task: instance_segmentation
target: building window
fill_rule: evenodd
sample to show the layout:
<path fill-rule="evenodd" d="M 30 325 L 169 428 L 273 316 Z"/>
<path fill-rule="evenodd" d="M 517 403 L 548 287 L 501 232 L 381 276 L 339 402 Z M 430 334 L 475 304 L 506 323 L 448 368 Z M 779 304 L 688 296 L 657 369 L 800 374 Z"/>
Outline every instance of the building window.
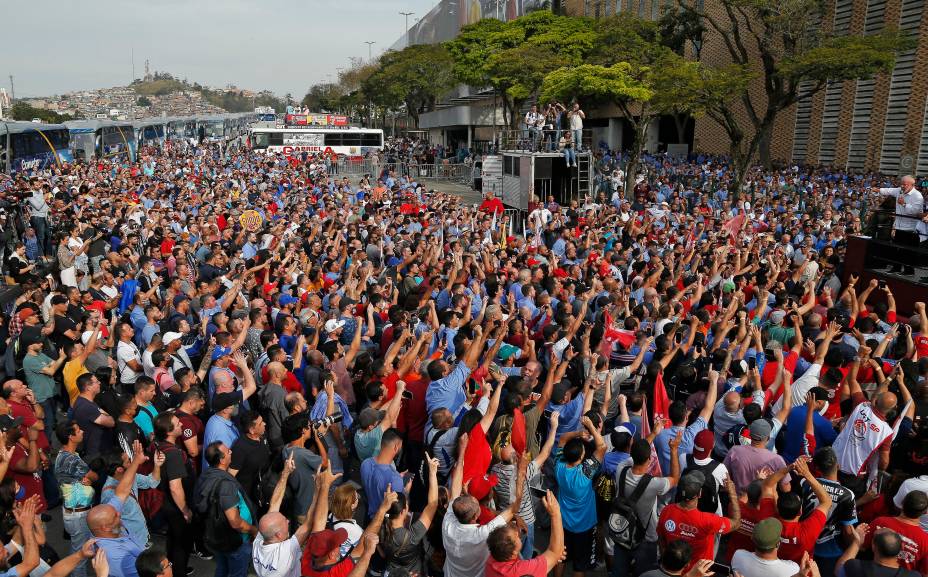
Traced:
<path fill-rule="evenodd" d="M 639 0 L 638 7 L 638 17 L 643 19 L 647 15 L 645 14 L 646 10 L 646 5 L 645 0 Z"/>

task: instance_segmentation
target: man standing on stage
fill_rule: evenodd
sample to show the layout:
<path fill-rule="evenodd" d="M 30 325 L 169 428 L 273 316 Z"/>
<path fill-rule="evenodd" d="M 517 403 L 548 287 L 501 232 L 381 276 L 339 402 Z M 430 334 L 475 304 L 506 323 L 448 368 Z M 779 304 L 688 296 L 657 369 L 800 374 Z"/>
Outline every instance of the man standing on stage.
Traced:
<path fill-rule="evenodd" d="M 901 178 L 901 188 L 882 188 L 876 187 L 872 190 L 882 195 L 890 195 L 896 197 L 896 216 L 893 227 L 893 238 L 896 243 L 909 246 L 919 246 L 919 236 L 915 229 L 924 211 L 924 199 L 921 193 L 915 187 L 915 179 L 910 174 Z M 909 276 L 914 275 L 914 267 L 910 264 L 905 264 L 903 274 Z M 891 272 L 900 273 L 900 264 L 893 264 Z"/>

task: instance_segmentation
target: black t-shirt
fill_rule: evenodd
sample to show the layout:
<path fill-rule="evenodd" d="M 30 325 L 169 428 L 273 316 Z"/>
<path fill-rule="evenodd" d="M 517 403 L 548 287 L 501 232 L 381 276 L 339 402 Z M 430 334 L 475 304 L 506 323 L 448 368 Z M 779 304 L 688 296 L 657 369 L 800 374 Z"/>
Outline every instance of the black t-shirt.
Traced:
<path fill-rule="evenodd" d="M 833 504 L 828 513 L 826 523 L 817 540 L 817 544 L 821 545 L 838 538 L 844 526 L 856 523 L 857 515 L 855 497 L 851 490 L 837 482 L 821 478 L 817 478 L 832 499 Z M 819 504 L 812 489 L 804 479 L 801 482 L 801 493 L 803 501 L 803 519 L 807 518 Z"/>
<path fill-rule="evenodd" d="M 165 461 L 162 467 L 161 474 L 162 480 L 161 489 L 165 494 L 165 504 L 177 508 L 170 491 L 170 480 L 181 479 L 188 507 L 192 504 L 190 500 L 193 493 L 194 477 L 190 462 L 182 450 L 172 443 L 159 443 L 159 449 L 165 456 Z"/>
<path fill-rule="evenodd" d="M 66 314 L 75 324 L 82 322 L 88 316 L 83 306 L 79 304 L 75 305 L 70 303 L 69 302 Z"/>
<path fill-rule="evenodd" d="M 72 343 L 76 343 L 78 339 L 73 339 L 65 334 L 68 330 L 77 332 L 77 325 L 72 319 L 66 316 L 56 314 L 54 317 L 54 329 L 50 336 L 55 345 L 60 350 L 67 344 Z"/>
<path fill-rule="evenodd" d="M 102 414 L 99 407 L 93 402 L 82 396 L 78 396 L 72 408 L 72 418 L 84 432 L 84 444 L 82 452 L 85 462 L 88 458 L 101 455 L 112 447 L 112 438 L 107 428 L 95 423 L 96 419 Z"/>
<path fill-rule="evenodd" d="M 139 441 L 143 447 L 148 447 L 148 440 L 139 426 L 133 421 L 125 422 L 117 420 L 115 429 L 117 435 L 117 439 L 121 447 L 131 447 L 135 441 Z"/>
<path fill-rule="evenodd" d="M 270 450 L 265 440 L 255 441 L 243 435 L 239 437 L 233 445 L 230 469 L 238 471 L 236 477 L 248 497 L 258 503 L 256 492 L 257 483 L 262 472 L 270 462 Z"/>
<path fill-rule="evenodd" d="M 28 273 L 21 272 L 30 264 L 17 258 L 10 258 L 7 262 L 11 277 L 18 283 L 21 283 L 28 275 Z M 38 308 L 33 310 L 39 310 Z"/>
<path fill-rule="evenodd" d="M 844 566 L 843 570 L 845 577 L 921 577 L 919 572 L 902 568 L 892 568 L 880 565 L 873 561 L 868 561 L 856 559 L 849 559 Z"/>

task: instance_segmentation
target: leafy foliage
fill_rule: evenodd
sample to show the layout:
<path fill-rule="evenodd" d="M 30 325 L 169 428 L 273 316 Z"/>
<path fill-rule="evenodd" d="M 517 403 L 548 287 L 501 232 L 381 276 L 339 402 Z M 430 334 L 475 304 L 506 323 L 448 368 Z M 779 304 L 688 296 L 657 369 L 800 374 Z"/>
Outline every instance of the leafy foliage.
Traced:
<path fill-rule="evenodd" d="M 447 43 L 447 48 L 454 62 L 453 71 L 459 81 L 478 88 L 491 87 L 502 100 L 504 112 L 512 126 L 518 122 L 517 112 L 523 103 L 538 92 L 547 74 L 560 68 L 581 65 L 600 39 L 591 19 L 558 16 L 549 11 L 537 11 L 506 23 L 493 19 L 485 19 L 464 28 L 457 38 Z"/>
<path fill-rule="evenodd" d="M 60 114 L 54 111 L 34 107 L 23 101 L 18 100 L 14 102 L 10 110 L 10 115 L 14 120 L 29 121 L 35 118 L 39 118 L 42 122 L 55 124 L 74 119 L 73 116 L 66 114 Z"/>
<path fill-rule="evenodd" d="M 739 189 L 750 162 L 757 156 L 766 166 L 771 162 L 770 141 L 772 129 L 780 114 L 800 100 L 800 84 L 805 97 L 811 97 L 833 80 L 852 80 L 892 69 L 898 52 L 912 47 L 911 39 L 892 31 L 866 36 L 825 34 L 819 24 L 829 18 L 824 0 L 720 0 L 719 10 L 703 11 L 687 0 L 680 0 L 673 13 L 686 19 L 686 25 L 674 26 L 668 21 L 670 44 L 679 43 L 680 30 L 693 30 L 697 21 L 727 53 L 731 64 L 714 68 L 713 74 L 703 74 L 702 109 L 725 129 L 731 142 L 731 153 L 735 166 L 734 191 Z M 763 91 L 764 98 L 752 98 L 748 89 L 752 79 L 757 79 L 756 87 Z M 744 114 L 733 114 L 732 100 L 740 104 Z M 732 83 L 725 75 L 732 72 L 738 75 Z"/>

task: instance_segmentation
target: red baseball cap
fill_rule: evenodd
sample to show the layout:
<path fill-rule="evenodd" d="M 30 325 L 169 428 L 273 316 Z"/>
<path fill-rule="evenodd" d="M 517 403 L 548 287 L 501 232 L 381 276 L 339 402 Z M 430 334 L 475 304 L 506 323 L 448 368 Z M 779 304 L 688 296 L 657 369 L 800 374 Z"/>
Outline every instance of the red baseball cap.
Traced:
<path fill-rule="evenodd" d="M 566 278 L 569 276 L 567 272 L 563 269 L 559 267 L 553 271 L 553 275 L 557 278 Z"/>
<path fill-rule="evenodd" d="M 265 295 L 269 295 L 278 287 L 278 283 L 274 282 L 270 283 L 265 283 L 263 286 L 263 292 Z"/>
<path fill-rule="evenodd" d="M 693 456 L 697 459 L 704 459 L 709 458 L 713 449 L 715 440 L 714 433 L 708 429 L 704 429 L 697 434 L 694 441 Z"/>
<path fill-rule="evenodd" d="M 336 530 L 327 529 L 311 534 L 308 540 L 307 548 L 311 556 L 317 559 L 327 556 L 330 552 L 339 547 L 348 539 L 348 533 L 343 527 Z"/>

